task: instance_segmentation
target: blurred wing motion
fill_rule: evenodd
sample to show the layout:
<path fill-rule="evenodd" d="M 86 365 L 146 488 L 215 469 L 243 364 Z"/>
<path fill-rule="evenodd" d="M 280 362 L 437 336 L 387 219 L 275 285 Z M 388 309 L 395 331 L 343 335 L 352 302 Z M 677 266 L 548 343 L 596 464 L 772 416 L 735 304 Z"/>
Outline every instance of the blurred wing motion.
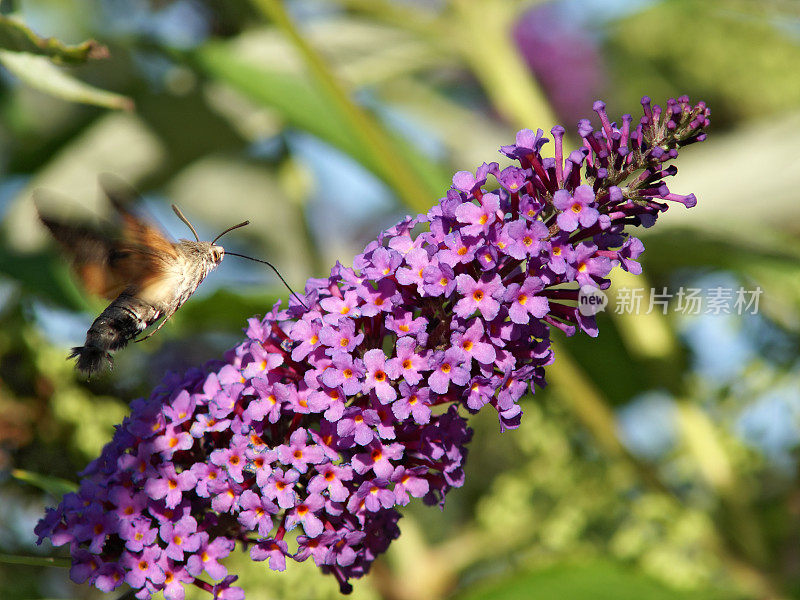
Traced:
<path fill-rule="evenodd" d="M 120 227 L 106 231 L 98 227 L 66 222 L 45 214 L 41 207 L 41 193 L 37 193 L 36 203 L 40 219 L 71 260 L 74 271 L 87 291 L 113 301 L 94 322 L 88 331 L 85 346 L 73 348 L 71 356 L 77 358 L 77 368 L 84 373 L 90 374 L 101 369 L 105 363 L 111 364 L 111 352 L 119 349 L 162 316 L 169 317 L 178 306 L 174 306 L 175 289 L 182 282 L 181 255 L 173 244 L 158 230 L 135 216 L 128 208 L 138 196 L 130 187 L 115 178 L 102 176 L 101 186 L 119 215 Z"/>

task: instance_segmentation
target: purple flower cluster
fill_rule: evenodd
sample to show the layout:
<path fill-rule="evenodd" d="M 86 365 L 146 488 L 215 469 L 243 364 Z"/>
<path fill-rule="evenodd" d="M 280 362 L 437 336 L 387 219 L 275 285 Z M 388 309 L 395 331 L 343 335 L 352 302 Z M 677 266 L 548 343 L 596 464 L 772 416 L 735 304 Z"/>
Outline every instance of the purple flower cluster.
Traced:
<path fill-rule="evenodd" d="M 38 538 L 71 545 L 72 578 L 108 592 L 125 582 L 143 599 L 160 590 L 168 600 L 182 600 L 186 582 L 229 600 L 245 597 L 221 563 L 238 541 L 253 559 L 283 571 L 287 556 L 301 562 L 309 558 L 338 581 L 344 593 L 399 533 L 397 508 L 416 498 L 441 506 L 449 489 L 463 484 L 466 444 L 472 436 L 465 417 L 489 404 L 497 411 L 502 429 L 517 427 L 522 414 L 518 401 L 528 389 L 544 385 L 544 367 L 553 360 L 549 329 L 597 334 L 595 321 L 576 310 L 577 284 L 605 288 L 613 265 L 638 273 L 642 243 L 624 232 L 625 225 L 651 225 L 670 199 L 692 207 L 695 197 L 671 194 L 663 180 L 676 170 L 664 165 L 681 145 L 703 139 L 710 111 L 681 97 L 662 109 L 643 99 L 644 115 L 635 129 L 628 114 L 620 126 L 610 122 L 601 103 L 594 104 L 602 125 L 596 132 L 587 120 L 578 124 L 583 146 L 563 157 L 563 128 L 553 128 L 554 158 L 540 154 L 547 140 L 540 131 L 520 130 L 515 143 L 500 150 L 519 164 L 500 169 L 497 163 L 484 164 L 475 172 L 458 172 L 448 193 L 427 215 L 408 218 L 384 233 L 355 259 L 353 269 L 337 263 L 328 279 L 308 281 L 304 301 L 248 321 L 247 339 L 219 361 L 168 379 L 147 399 L 138 399 L 101 456 L 85 469 L 79 491 L 69 495 L 37 525 Z M 483 190 L 490 175 L 500 184 L 494 192 Z"/>

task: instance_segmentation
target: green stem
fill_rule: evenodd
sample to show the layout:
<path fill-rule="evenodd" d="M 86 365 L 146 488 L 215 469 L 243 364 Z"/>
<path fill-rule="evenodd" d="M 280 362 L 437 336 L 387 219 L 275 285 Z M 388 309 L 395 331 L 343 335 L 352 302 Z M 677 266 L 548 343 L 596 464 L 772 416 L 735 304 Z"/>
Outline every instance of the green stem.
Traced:
<path fill-rule="evenodd" d="M 407 206 L 418 212 L 426 212 L 430 207 L 432 199 L 431 190 L 424 186 L 413 169 L 396 150 L 396 145 L 372 116 L 355 103 L 341 81 L 337 79 L 332 70 L 322 57 L 303 37 L 293 23 L 280 0 L 252 0 L 253 4 L 267 17 L 283 30 L 301 54 L 314 77 L 352 128 L 353 134 L 375 157 L 384 180 L 392 187 Z"/>
<path fill-rule="evenodd" d="M 15 555 L 0 554 L 0 563 L 30 566 L 43 566 L 50 567 L 69 568 L 70 564 L 70 560 L 65 558 L 43 557 Z"/>
<path fill-rule="evenodd" d="M 556 123 L 556 118 L 544 94 L 532 76 L 514 43 L 511 29 L 520 9 L 518 4 L 500 0 L 485 0 L 479 3 L 472 0 L 451 0 L 450 4 L 457 22 L 451 30 L 457 37 L 458 47 L 493 104 L 508 122 L 517 127 L 532 127 L 539 126 L 546 131 Z"/>

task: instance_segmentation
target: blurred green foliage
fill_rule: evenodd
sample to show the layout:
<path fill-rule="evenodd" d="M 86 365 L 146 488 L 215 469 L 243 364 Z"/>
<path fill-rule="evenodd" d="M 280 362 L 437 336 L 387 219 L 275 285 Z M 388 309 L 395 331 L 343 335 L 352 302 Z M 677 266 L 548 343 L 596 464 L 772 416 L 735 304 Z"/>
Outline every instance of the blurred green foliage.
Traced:
<path fill-rule="evenodd" d="M 465 486 L 450 493 L 444 512 L 411 503 L 401 523 L 402 536 L 355 588 L 354 598 L 391 600 L 592 599 L 800 598 L 798 448 L 800 441 L 800 277 L 794 148 L 800 101 L 800 13 L 795 2 L 737 0 L 622 2 L 442 0 L 436 3 L 389 0 L 135 0 L 28 0 L 0 3 L 0 215 L 0 598 L 100 598 L 90 589 L 69 584 L 67 570 L 51 562 L 64 551 L 32 544 L 34 523 L 110 437 L 131 399 L 149 392 L 167 370 L 201 364 L 234 344 L 249 316 L 267 311 L 286 293 L 267 270 L 229 258 L 157 336 L 118 355 L 114 372 L 87 382 L 78 378 L 64 356 L 82 337 L 100 305 L 82 295 L 36 222 L 30 192 L 41 187 L 69 200 L 86 217 L 107 211 L 96 190 L 96 175 L 109 170 L 137 185 L 144 195 L 143 209 L 175 236 L 187 235 L 166 207 L 176 201 L 206 238 L 245 218 L 253 224 L 226 239 L 232 250 L 271 260 L 294 285 L 326 273 L 336 259 L 345 263 L 383 227 L 405 213 L 423 211 L 445 193 L 451 173 L 499 158 L 496 151 L 519 127 L 544 128 L 574 116 L 562 98 L 604 96 L 611 114 L 636 110 L 638 97 L 686 94 L 711 104 L 715 124 L 709 141 L 681 153 L 675 191 L 696 192 L 701 205 L 689 212 L 674 206 L 653 232 L 643 232 L 645 274 L 635 279 L 616 272 L 616 289 L 727 285 L 763 289 L 758 316 L 687 317 L 678 312 L 601 316 L 599 338 L 559 339 L 548 389 L 526 400 L 521 429 L 501 435 L 492 415 L 477 415 Z M 307 562 L 277 574 L 239 554 L 228 561 L 251 600 L 338 598 L 336 584 Z M 594 65 L 593 78 L 581 74 L 581 65 Z"/>

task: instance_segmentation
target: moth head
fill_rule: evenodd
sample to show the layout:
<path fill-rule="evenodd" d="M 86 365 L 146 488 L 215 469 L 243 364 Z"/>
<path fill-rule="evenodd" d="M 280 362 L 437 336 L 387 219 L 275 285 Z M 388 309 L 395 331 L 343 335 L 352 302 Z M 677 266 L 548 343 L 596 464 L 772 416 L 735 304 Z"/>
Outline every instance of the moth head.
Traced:
<path fill-rule="evenodd" d="M 231 231 L 239 228 L 248 225 L 250 221 L 246 221 L 230 227 L 226 229 L 221 233 L 211 242 L 200 242 L 199 237 L 195 229 L 177 206 L 173 204 L 172 208 L 175 213 L 191 230 L 198 244 L 209 244 L 208 253 L 215 267 L 222 261 L 225 253 L 224 248 L 216 243 L 222 236 Z"/>

